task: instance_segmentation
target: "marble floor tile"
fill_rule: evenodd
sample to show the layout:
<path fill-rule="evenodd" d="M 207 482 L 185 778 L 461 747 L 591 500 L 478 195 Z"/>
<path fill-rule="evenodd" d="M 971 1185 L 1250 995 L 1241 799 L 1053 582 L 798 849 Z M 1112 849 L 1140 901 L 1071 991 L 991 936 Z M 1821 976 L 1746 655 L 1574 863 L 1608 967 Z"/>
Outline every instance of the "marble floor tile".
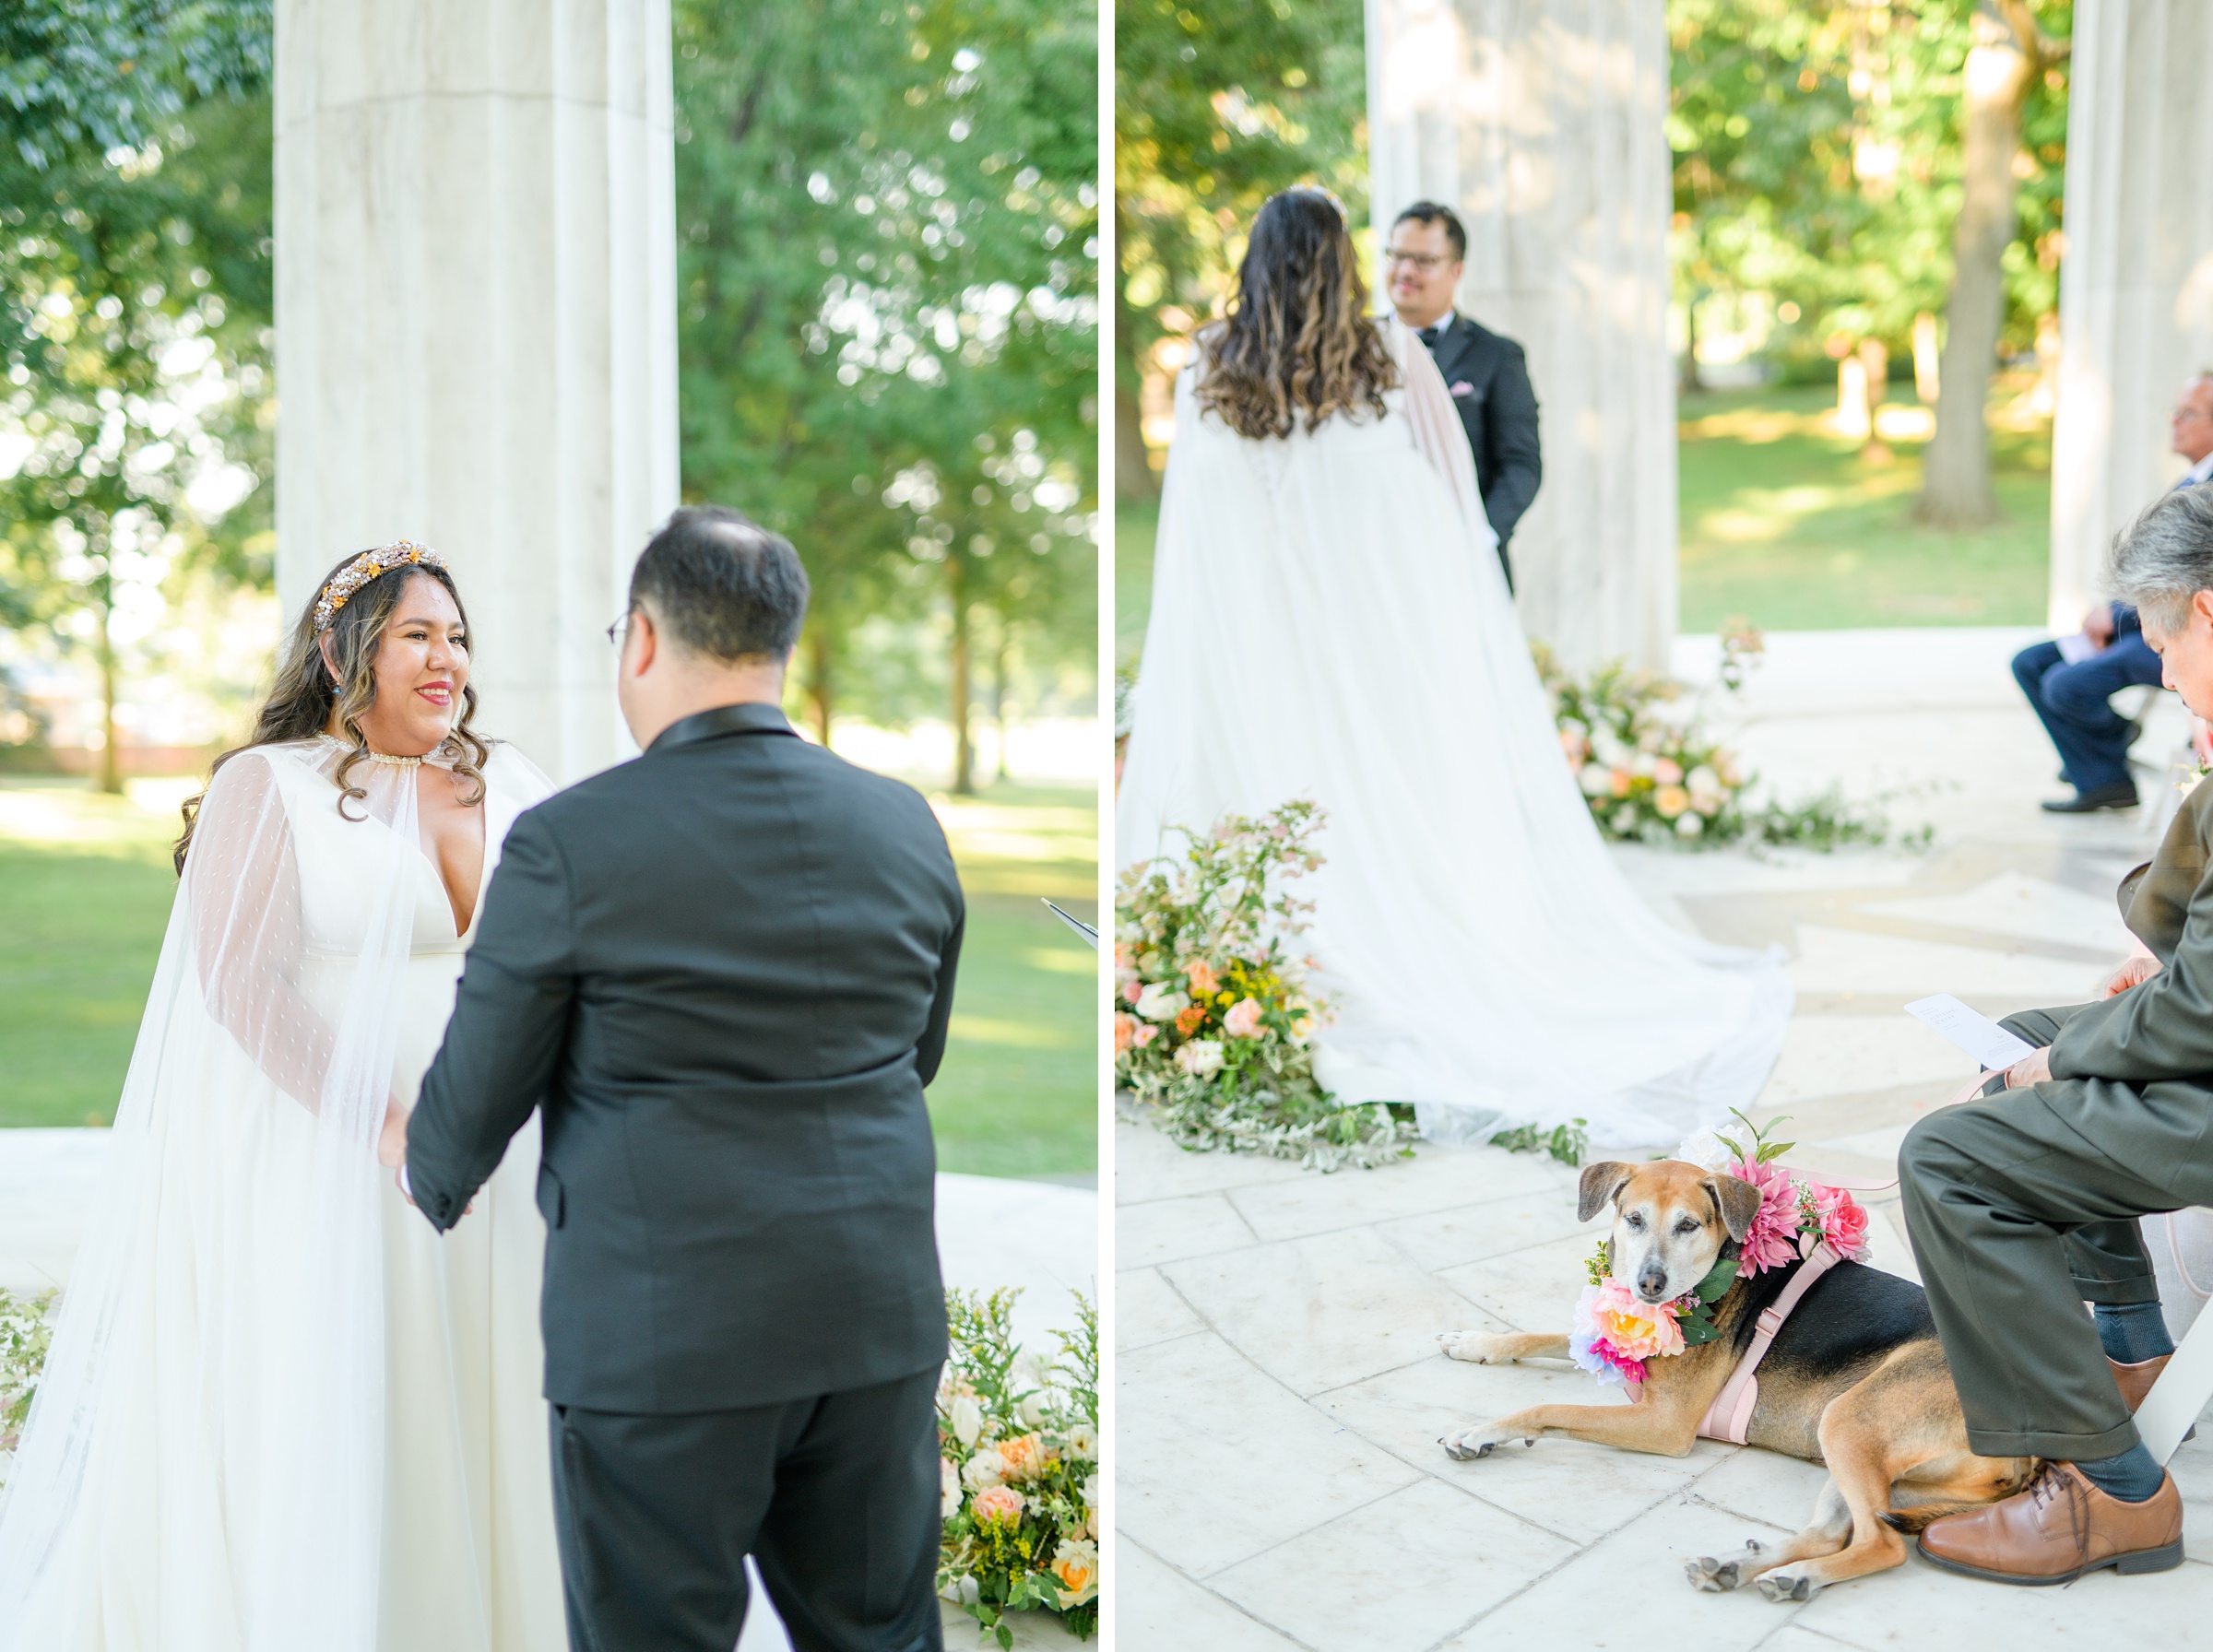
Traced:
<path fill-rule="evenodd" d="M 1417 1480 L 1417 1472 L 1291 1395 L 1218 1337 L 1204 1332 L 1124 1354 L 1118 1361 L 1116 1490 L 1118 1528 L 1190 1576 L 1201 1578 Z"/>
<path fill-rule="evenodd" d="M 1320 1652 L 1419 1652 L 1575 1554 L 1575 1547 L 1561 1539 L 1434 1481 L 1423 1481 L 1364 1506 L 1210 1579 L 1213 1589 Z"/>
<path fill-rule="evenodd" d="M 1422 1270 L 1369 1228 L 1350 1231 L 1167 1265 L 1161 1271 L 1211 1326 L 1242 1352 L 1296 1393 L 1311 1396 L 1434 1354 L 1438 1331 L 1463 1328 L 1481 1316 L 1437 1276 Z"/>
<path fill-rule="evenodd" d="M 1116 1276 L 1116 1333 L 1118 1349 L 1126 1351 L 1203 1330 L 1203 1323 L 1156 1269 L 1147 1268 L 1124 1269 Z"/>
<path fill-rule="evenodd" d="M 1492 1147 L 1459 1149 L 1424 1145 L 1414 1158 L 1368 1172 L 1339 1172 L 1330 1176 L 1235 1189 L 1227 1196 L 1262 1240 L 1289 1239 L 1377 1221 L 1545 1192 L 1562 1196 L 1572 1205 L 1576 1172 L 1544 1155 L 1510 1152 Z"/>
<path fill-rule="evenodd" d="M 1683 1576 L 1685 1560 L 1725 1547 L 1741 1548 L 1747 1532 L 1741 1517 L 1684 1497 L 1672 1497 L 1592 1545 L 1448 1641 L 1438 1652 L 1497 1652 L 1501 1648 L 1572 1648 L 1576 1652 L 1649 1652 L 1661 1647 L 1698 1648 L 1699 1652 L 1748 1652 L 1805 1608 L 1768 1603 L 1755 1593 L 1707 1594 L 1693 1589 Z"/>
<path fill-rule="evenodd" d="M 1512 1254 L 1510 1258 L 1496 1257 L 1438 1271 L 1437 1277 L 1516 1329 L 1531 1332 L 1565 1331 L 1572 1325 L 1576 1301 L 1588 1281 L 1587 1262 L 1604 1233 L 1595 1221 L 1587 1230 Z"/>
<path fill-rule="evenodd" d="M 1251 1230 L 1224 1193 L 1208 1193 L 1137 1202 L 1123 1202 L 1117 1207 L 1116 1233 L 1117 1264 L 1119 1268 L 1148 1267 L 1182 1258 L 1251 1247 L 1257 1241 Z"/>
<path fill-rule="evenodd" d="M 1948 1080 L 1957 1084 L 1972 1068 L 1973 1061 L 1914 1019 L 1901 1013 L 1883 1016 L 1794 1016 L 1786 1032 L 1782 1050 L 1759 1100 L 1760 1108 L 1783 1108 L 1802 1099 Z"/>
<path fill-rule="evenodd" d="M 1488 1366 L 1440 1357 L 1320 1396 L 1314 1402 L 1320 1409 L 1434 1478 L 1580 1543 L 1593 1541 L 1702 1478 L 1733 1447 L 1702 1441 L 1684 1458 L 1634 1452 L 1559 1437 L 1541 1437 L 1533 1446 L 1510 1446 L 1473 1462 L 1455 1462 L 1438 1443 L 1439 1434 L 1543 1403 L 1627 1407 L 1626 1396 L 1558 1362 Z"/>
<path fill-rule="evenodd" d="M 1227 1188 L 1323 1177 L 1291 1162 L 1250 1153 L 1189 1151 L 1178 1146 L 1151 1125 L 1124 1118 L 1118 1120 L 1114 1134 L 1116 1202 L 1119 1203 L 1223 1190 Z"/>
<path fill-rule="evenodd" d="M 2094 964 L 2060 962 L 2024 952 L 2006 952 L 1803 923 L 1797 927 L 1798 953 L 1788 974 L 1799 992 L 1878 991 L 1919 996 L 1941 992 L 1959 997 L 2009 998 L 2025 1008 L 2088 1001 L 2104 974 Z"/>
<path fill-rule="evenodd" d="M 1700 1477 L 1692 1495 L 1699 1500 L 1757 1522 L 1794 1531 L 1807 1524 L 1817 1497 L 1829 1476 L 1823 1466 L 1747 1446 L 1731 1450 L 1729 1457 Z M 1746 1536 L 1759 1535 L 1747 1529 Z"/>
<path fill-rule="evenodd" d="M 1861 904 L 1863 913 L 2066 946 L 2095 948 L 2124 957 L 2134 948 L 2134 938 L 2121 919 L 2116 902 L 2009 869 L 1967 891 L 1946 896 L 1916 897 Z"/>
<path fill-rule="evenodd" d="M 1378 1223 L 1375 1230 L 1426 1270 L 1437 1270 L 1511 1253 L 1583 1233 L 1586 1225 L 1576 1219 L 1577 1197 L 1572 1186 L 1562 1186 L 1476 1205 L 1462 1206 Z M 1595 1219 L 1589 1228 L 1594 1243 L 1603 1227 Z"/>
<path fill-rule="evenodd" d="M 1204 1648 L 1206 1652 L 1294 1652 L 1295 1644 L 1126 1538 L 1115 1547 L 1119 1576 L 1114 1587 L 1114 1632 L 1116 1644 L 1135 1652 L 1167 1652 L 1173 1648 Z M 948 1636 L 948 1652 L 960 1652 L 964 1646 Z"/>
<path fill-rule="evenodd" d="M 1800 1625 L 1865 1652 L 1889 1652 L 1892 1648 L 1974 1647 L 2001 1637 L 2007 1647 L 2065 1647 L 2095 1652 L 2202 1646 L 2213 1611 L 2213 1567 L 2192 1561 L 2166 1573 L 2121 1578 L 2110 1570 L 2093 1573 L 2065 1587 L 2014 1587 L 1941 1571 L 1911 1552 L 1904 1566 L 1830 1587 L 1799 1609 Z"/>

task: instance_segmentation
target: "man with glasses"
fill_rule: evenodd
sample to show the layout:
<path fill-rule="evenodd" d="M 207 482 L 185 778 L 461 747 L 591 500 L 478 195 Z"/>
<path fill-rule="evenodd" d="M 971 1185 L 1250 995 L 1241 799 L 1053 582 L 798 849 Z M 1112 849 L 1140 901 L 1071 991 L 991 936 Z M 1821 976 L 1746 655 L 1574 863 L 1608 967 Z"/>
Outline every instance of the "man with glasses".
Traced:
<path fill-rule="evenodd" d="M 2034 644 L 2013 657 L 2013 673 L 2062 757 L 2062 779 L 2074 788 L 2073 797 L 2044 801 L 2045 811 L 2066 814 L 2134 808 L 2139 802 L 2126 755 L 2142 726 L 2112 711 L 2109 698 L 2125 687 L 2161 683 L 2161 658 L 2145 643 L 2136 608 L 2119 603 L 2100 605 L 2085 616 L 2083 632 L 2096 651 L 2069 662 L 2059 642 Z M 2172 417 L 2172 450 L 2191 465 L 2174 490 L 2196 487 L 2213 477 L 2213 369 L 2207 369 L 2185 384 Z"/>
<path fill-rule="evenodd" d="M 1442 205 L 1422 200 L 1405 208 L 1392 224 L 1385 256 L 1388 294 L 1399 320 L 1414 330 L 1429 349 L 1450 390 L 1468 437 L 1487 518 L 1497 535 L 1498 556 L 1510 592 L 1514 582 L 1507 548 L 1514 528 L 1533 500 L 1542 479 L 1538 408 L 1521 346 L 1456 313 L 1454 300 L 1464 265 L 1467 234 L 1456 213 Z"/>

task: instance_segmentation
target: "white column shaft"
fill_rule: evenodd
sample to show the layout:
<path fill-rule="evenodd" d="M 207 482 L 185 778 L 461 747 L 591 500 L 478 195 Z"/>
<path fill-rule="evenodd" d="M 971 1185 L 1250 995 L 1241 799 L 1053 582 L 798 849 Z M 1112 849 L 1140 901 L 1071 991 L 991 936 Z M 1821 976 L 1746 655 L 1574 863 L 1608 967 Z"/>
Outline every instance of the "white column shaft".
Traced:
<path fill-rule="evenodd" d="M 509 738 L 559 779 L 573 779 L 614 761 L 622 749 L 604 627 L 619 612 L 630 566 L 651 528 L 677 502 L 672 112 L 667 0 L 279 0 L 277 13 L 276 158 L 278 587 L 289 615 L 310 599 L 325 570 L 345 555 L 403 536 L 435 544 L 450 560 L 475 628 L 480 729 Z"/>
<path fill-rule="evenodd" d="M 2185 376 L 2213 362 L 2213 96 L 2206 86 L 2206 65 L 2213 56 L 2213 8 L 2200 0 L 2079 0 L 2075 12 L 2065 196 L 2066 246 L 2061 270 L 2061 353 L 2053 446 L 2050 622 L 2056 631 L 2075 631 L 2087 606 L 2102 596 L 2103 557 L 2115 532 L 2179 478 L 2185 463 L 2170 453 L 2169 414 Z"/>
<path fill-rule="evenodd" d="M 1664 135 L 1670 64 L 1663 7 L 1651 0 L 1367 0 L 1372 213 L 1379 244 L 1395 213 L 1420 197 L 1451 205 L 1467 225 L 1471 245 L 1458 300 L 1462 312 L 1524 346 L 1542 411 L 1544 483 L 1510 544 L 1525 629 L 1579 667 L 1622 656 L 1651 668 L 1665 667 L 1676 620 L 1676 454 L 1673 366 L 1666 340 L 1670 159 Z"/>

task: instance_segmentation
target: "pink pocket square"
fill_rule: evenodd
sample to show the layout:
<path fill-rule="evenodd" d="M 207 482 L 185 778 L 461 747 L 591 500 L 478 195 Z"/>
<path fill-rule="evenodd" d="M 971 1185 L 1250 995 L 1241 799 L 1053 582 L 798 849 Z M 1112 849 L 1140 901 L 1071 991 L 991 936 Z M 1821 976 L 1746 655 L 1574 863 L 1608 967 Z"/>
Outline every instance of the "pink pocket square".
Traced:
<path fill-rule="evenodd" d="M 1465 381 L 1453 383 L 1450 387 L 1450 394 L 1455 397 L 1464 397 L 1474 395 L 1474 387 L 1472 383 Z"/>

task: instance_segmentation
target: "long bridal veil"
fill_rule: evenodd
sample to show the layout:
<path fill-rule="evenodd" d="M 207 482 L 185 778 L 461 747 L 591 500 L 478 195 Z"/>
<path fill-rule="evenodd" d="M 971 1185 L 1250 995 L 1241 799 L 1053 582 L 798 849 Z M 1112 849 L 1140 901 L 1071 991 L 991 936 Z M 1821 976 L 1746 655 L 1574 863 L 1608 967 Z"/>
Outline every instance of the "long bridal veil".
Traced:
<path fill-rule="evenodd" d="M 319 741 L 248 749 L 220 768 L 204 800 L 113 1127 L 102 1183 L 65 1292 L 48 1363 L 0 1509 L 0 1652 L 33 1652 L 82 1640 L 184 1652 L 373 1652 L 378 1617 L 385 1387 L 377 1137 L 386 1103 L 418 879 L 414 771 L 359 761 L 345 798 L 331 780 L 344 749 Z"/>
<path fill-rule="evenodd" d="M 1430 1138 L 1478 1141 L 1501 1126 L 1587 1118 L 1595 1142 L 1663 1145 L 1755 1100 L 1779 1052 L 1792 996 L 1776 961 L 1673 930 L 1639 897 L 1604 847 L 1569 772 L 1485 520 L 1467 443 L 1437 367 L 1404 327 L 1379 324 L 1402 377 L 1382 417 L 1338 415 L 1281 439 L 1248 440 L 1197 404 L 1194 369 L 1182 375 L 1161 510 L 1154 596 L 1117 818 L 1117 858 L 1123 866 L 1179 849 L 1176 827 L 1203 832 L 1225 810 L 1256 815 L 1303 795 L 1327 810 L 1322 867 L 1310 883 L 1315 984 L 1337 998 L 1336 1021 L 1318 1033 L 1317 1075 L 1347 1100 L 1413 1102 Z"/>

